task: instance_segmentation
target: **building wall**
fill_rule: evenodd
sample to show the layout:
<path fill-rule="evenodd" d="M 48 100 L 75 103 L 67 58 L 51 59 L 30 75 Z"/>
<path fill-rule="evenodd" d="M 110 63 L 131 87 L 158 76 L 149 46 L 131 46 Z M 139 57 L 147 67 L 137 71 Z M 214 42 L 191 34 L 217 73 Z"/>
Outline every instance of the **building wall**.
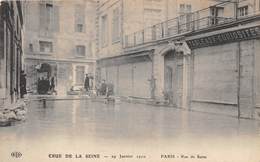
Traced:
<path fill-rule="evenodd" d="M 255 77 L 256 81 L 255 79 L 256 90 L 255 92 L 256 94 L 256 100 L 255 98 L 256 106 L 259 107 L 260 107 L 260 53 L 258 52 L 256 52 L 255 55 L 255 75 L 256 79 Z M 255 43 L 255 51 L 259 51 L 260 50 L 259 41 L 260 40 L 256 40 Z"/>
<path fill-rule="evenodd" d="M 161 0 L 157 1 L 145 0 L 109 0 L 107 1 L 100 1 L 99 6 L 97 10 L 97 23 L 98 33 L 97 48 L 99 58 L 109 57 L 123 54 L 123 45 L 125 40 L 125 36 L 136 32 L 140 32 L 142 29 L 151 28 L 151 26 L 176 17 L 187 12 L 186 10 L 181 12 L 180 9 L 180 5 L 183 4 L 186 6 L 191 4 L 191 8 L 190 12 L 196 11 L 208 6 L 209 2 L 205 0 L 196 0 L 196 2 L 189 0 Z M 118 42 L 113 42 L 112 39 L 113 10 L 118 7 L 120 11 L 120 38 Z M 102 17 L 107 15 L 107 33 L 106 31 L 107 39 L 107 43 L 104 45 L 102 45 Z M 133 39 L 133 36 L 128 39 Z"/>
<path fill-rule="evenodd" d="M 95 73 L 93 66 L 95 62 L 95 35 L 96 37 L 95 28 L 96 2 L 92 0 L 86 0 L 66 1 L 54 1 L 51 5 L 53 16 L 51 20 L 51 29 L 41 27 L 48 22 L 42 17 L 43 11 L 40 6 L 45 5 L 45 1 L 41 2 L 37 1 L 28 1 L 26 8 L 26 18 L 27 16 L 25 36 L 26 35 L 25 43 L 26 63 L 29 64 L 35 64 L 31 67 L 36 67 L 44 63 L 52 64 L 56 62 L 56 68 L 52 69 L 55 71 L 55 77 L 57 81 L 57 89 L 59 95 L 65 95 L 68 90 L 73 86 L 83 86 L 84 81 L 80 84 L 76 83 L 77 79 L 76 70 L 78 66 L 84 67 L 84 73 L 90 73 L 93 77 Z M 52 51 L 42 52 L 40 49 L 40 41 L 52 42 L 53 46 Z M 34 82 L 28 82 L 29 86 L 35 93 L 35 88 L 29 85 L 35 85 L 38 78 L 33 78 Z M 27 69 L 28 74 L 33 70 Z"/>
<path fill-rule="evenodd" d="M 152 62 L 149 60 L 138 61 L 134 61 L 128 58 L 124 64 L 116 62 L 114 65 L 107 65 L 100 68 L 100 77 L 101 75 L 100 81 L 105 80 L 107 84 L 108 83 L 112 83 L 114 86 L 114 91 L 115 95 L 124 96 L 130 96 L 142 98 L 150 98 L 151 96 L 151 87 L 150 82 L 152 74 Z"/>
<path fill-rule="evenodd" d="M 4 37 L 5 39 L 5 34 L 4 21 L 2 17 L 1 15 L 0 20 L 0 37 L 1 35 L 0 44 L 0 95 L 2 99 L 5 95 L 5 90 L 6 82 L 5 84 L 6 79 L 4 78 L 6 78 L 5 73 L 6 64 L 5 59 L 5 41 Z M 0 11 L 2 11 L 2 8 L 0 8 Z"/>
<path fill-rule="evenodd" d="M 20 100 L 20 73 L 22 69 L 22 64 L 21 66 L 23 56 L 22 51 L 22 36 L 23 18 L 23 14 L 22 3 L 18 1 L 2 1 L 0 4 L 0 12 L 1 10 L 0 17 L 0 36 L 1 34 L 0 42 L 1 46 L 0 55 L 0 78 L 1 76 L 0 83 L 0 109 L 4 104 L 4 107 L 16 102 Z"/>
<path fill-rule="evenodd" d="M 256 42 L 259 40 L 247 40 L 249 41 L 244 41 L 209 47 L 197 49 L 193 51 L 194 55 L 193 86 L 192 84 L 192 98 L 191 100 L 192 104 L 191 108 L 197 110 L 213 112 L 223 113 L 235 116 L 240 115 L 240 117 L 249 118 L 253 118 L 255 105 L 254 104 L 254 88 L 255 84 L 253 83 L 259 80 L 254 80 L 255 76 L 254 71 L 258 74 L 258 70 L 254 69 L 254 58 L 257 53 Z M 256 103 L 258 103 L 258 90 L 256 87 Z"/>
<path fill-rule="evenodd" d="M 189 0 L 155 0 L 157 1 L 150 0 L 108 0 L 106 1 L 100 1 L 97 11 L 98 12 L 97 19 L 98 36 L 97 43 L 97 54 L 99 59 L 104 58 L 116 56 L 125 54 L 124 48 L 124 44 L 126 40 L 125 36 L 129 34 L 133 34 L 135 32 L 139 32 L 143 29 L 149 28 L 153 25 L 160 23 L 169 19 L 175 18 L 180 15 L 185 14 L 187 10 L 181 12 L 179 7 L 183 4 L 186 8 L 187 5 L 191 5 L 191 10 L 188 12 L 192 12 L 209 6 L 209 2 L 205 0 L 196 0 L 196 2 Z M 132 95 L 138 97 L 151 97 L 151 83 L 149 80 L 152 76 L 152 62 L 146 62 L 136 63 L 138 62 L 131 64 L 123 64 L 118 67 L 118 73 L 115 68 L 107 67 L 102 67 L 100 75 L 101 73 L 102 78 L 111 79 L 106 77 L 108 74 L 114 78 L 118 75 L 120 79 L 115 83 L 119 83 L 115 87 L 118 94 L 127 96 Z M 120 41 L 115 43 L 112 40 L 113 11 L 115 8 L 119 8 L 121 13 L 120 18 L 121 28 Z M 102 44 L 102 17 L 107 14 L 107 38 L 107 43 L 104 47 Z M 159 87 L 155 90 L 158 95 L 162 95 L 163 89 L 161 85 L 161 78 L 157 78 L 158 85 L 155 85 Z M 155 74 L 159 72 L 155 70 Z M 159 61 L 155 60 L 156 64 Z M 128 38 L 130 39 L 134 37 Z M 114 80 L 111 82 L 115 82 Z"/>
<path fill-rule="evenodd" d="M 255 106 L 253 102 L 254 94 L 254 57 L 255 53 L 258 53 L 255 50 L 254 40 L 249 40 L 251 41 L 244 41 L 240 43 L 240 50 L 241 54 L 240 63 L 241 68 L 240 69 L 241 73 L 240 80 L 239 103 L 241 115 L 242 117 L 251 118 L 253 117 L 253 113 L 254 109 Z"/>
<path fill-rule="evenodd" d="M 260 116 L 259 105 L 260 105 L 259 76 L 259 56 L 257 51 L 259 51 L 259 39 L 250 37 L 251 40 L 243 39 L 245 40 L 233 40 L 223 44 L 219 42 L 204 46 L 195 48 L 191 51 L 191 55 L 186 53 L 181 61 L 183 64 L 183 75 L 179 76 L 183 78 L 182 97 L 182 102 L 180 107 L 207 112 L 211 112 L 247 118 L 255 118 Z M 149 43 L 139 46 L 124 49 L 124 54 L 136 52 L 136 59 L 142 51 L 153 50 L 154 58 L 152 63 L 148 61 L 140 62 L 123 63 L 116 66 L 102 66 L 101 75 L 105 76 L 104 78 L 114 83 L 119 83 L 115 86 L 117 95 L 143 97 L 151 97 L 151 86 L 148 80 L 154 75 L 156 85 L 155 94 L 157 99 L 162 99 L 165 88 L 165 65 L 177 64 L 165 59 L 165 54 L 170 51 L 179 50 L 175 42 L 181 37 L 169 39 L 161 40 L 160 43 Z M 196 3 L 189 1 L 173 1 L 169 0 L 168 3 L 176 4 L 165 15 L 180 15 L 179 6 L 184 3 L 192 3 L 192 9 L 197 10 L 202 6 L 205 7 L 211 6 L 220 8 L 224 7 L 223 13 L 216 16 L 228 18 L 235 17 L 234 7 L 235 3 L 212 6 L 220 2 L 206 1 L 201 1 Z M 208 24 L 204 28 L 206 32 L 197 32 L 184 35 L 186 42 L 190 39 L 205 38 L 211 35 L 216 35 L 234 30 L 241 30 L 246 26 L 250 27 L 257 24 L 257 20 L 247 21 L 238 25 L 237 27 L 224 25 L 223 29 L 211 30 L 215 28 L 211 26 L 209 19 L 206 19 Z M 133 31 L 146 26 L 143 19 L 130 12 L 134 13 L 133 5 L 138 1 L 124 1 L 124 5 L 128 4 L 124 11 L 124 26 L 123 30 L 129 34 Z M 240 2 L 237 7 L 248 6 L 248 14 L 259 11 L 259 2 L 254 0 Z M 139 2 L 139 6 L 135 9 L 135 13 L 142 13 L 147 6 L 152 8 L 157 1 L 148 5 L 146 1 Z M 211 14 L 211 7 L 194 16 L 207 17 Z M 229 21 L 219 18 L 219 25 Z M 244 20 L 241 15 L 237 15 L 240 20 Z M 108 59 L 113 59 L 117 60 L 117 56 Z M 171 85 L 177 86 L 176 81 Z M 135 27 L 131 25 L 131 20 Z"/>
<path fill-rule="evenodd" d="M 133 80 L 134 84 L 133 89 L 133 96 L 138 97 L 150 98 L 151 96 L 151 87 L 150 82 L 152 74 L 152 62 L 150 61 L 144 61 L 146 62 L 142 62 L 134 63 L 133 66 Z"/>
<path fill-rule="evenodd" d="M 255 55 L 255 65 L 254 70 L 255 70 L 254 72 L 255 76 L 254 80 L 255 88 L 254 87 L 255 91 L 255 118 L 260 119 L 260 56 L 259 52 L 256 52 Z M 260 40 L 255 40 L 254 43 L 255 51 L 259 51 L 260 49 L 259 43 Z"/>

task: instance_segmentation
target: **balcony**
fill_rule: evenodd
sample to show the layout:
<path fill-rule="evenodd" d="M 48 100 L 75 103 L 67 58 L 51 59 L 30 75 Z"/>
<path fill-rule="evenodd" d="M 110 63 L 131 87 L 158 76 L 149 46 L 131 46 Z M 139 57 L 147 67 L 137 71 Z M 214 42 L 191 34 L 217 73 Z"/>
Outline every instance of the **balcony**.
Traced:
<path fill-rule="evenodd" d="M 129 48 L 139 46 L 144 44 L 177 36 L 197 31 L 204 29 L 215 27 L 220 25 L 229 23 L 234 22 L 239 20 L 257 15 L 260 13 L 259 11 L 249 12 L 245 15 L 241 16 L 239 14 L 239 10 L 236 10 L 238 3 L 230 2 L 223 2 L 216 5 L 197 11 L 191 13 L 187 13 L 179 16 L 173 19 L 168 20 L 143 29 L 143 30 L 135 32 L 124 37 L 124 48 Z M 218 16 L 222 14 L 224 16 Z"/>

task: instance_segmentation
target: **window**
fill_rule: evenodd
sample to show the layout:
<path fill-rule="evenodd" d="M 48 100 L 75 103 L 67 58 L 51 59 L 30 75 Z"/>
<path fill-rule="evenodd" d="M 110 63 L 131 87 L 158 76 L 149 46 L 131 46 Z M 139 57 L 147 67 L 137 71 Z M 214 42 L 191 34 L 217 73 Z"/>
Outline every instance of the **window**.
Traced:
<path fill-rule="evenodd" d="M 41 52 L 48 53 L 52 53 L 53 51 L 53 46 L 52 42 L 44 41 L 39 41 L 40 51 Z"/>
<path fill-rule="evenodd" d="M 46 12 L 47 10 L 46 15 L 46 19 L 47 27 L 50 27 L 52 22 L 53 14 L 53 5 L 52 4 L 48 4 L 47 2 L 46 7 Z"/>
<path fill-rule="evenodd" d="M 192 6 L 189 4 L 187 4 L 186 7 L 186 12 L 188 13 L 192 12 Z"/>
<path fill-rule="evenodd" d="M 85 31 L 84 26 L 85 28 L 85 10 L 84 6 L 78 5 L 76 5 L 75 8 L 75 32 L 83 32 Z"/>
<path fill-rule="evenodd" d="M 39 22 L 40 20 L 40 26 L 41 30 L 44 30 L 50 32 L 55 31 L 59 31 L 59 8 L 58 6 L 54 6 L 51 1 L 42 1 L 38 4 L 40 5 L 40 11 L 39 16 L 40 14 Z"/>
<path fill-rule="evenodd" d="M 84 84 L 84 80 L 85 68 L 84 66 L 76 66 L 76 75 L 75 82 L 76 80 L 76 85 L 83 85 Z"/>
<path fill-rule="evenodd" d="M 107 15 L 105 15 L 101 17 L 101 42 L 103 47 L 107 45 L 108 41 L 108 26 Z"/>
<path fill-rule="evenodd" d="M 244 16 L 248 15 L 248 6 L 246 6 L 238 8 L 239 16 Z"/>
<path fill-rule="evenodd" d="M 120 19 L 119 12 L 119 8 L 115 8 L 117 9 L 114 9 L 113 14 L 113 22 L 112 27 L 113 25 L 112 30 L 112 41 L 114 42 L 119 41 L 120 37 Z"/>
<path fill-rule="evenodd" d="M 41 3 L 40 6 L 40 27 L 44 29 L 45 30 L 50 30 L 52 29 L 53 17 L 53 5 L 49 3 Z"/>
<path fill-rule="evenodd" d="M 85 55 L 85 46 L 81 45 L 77 45 L 79 46 L 76 46 L 76 56 L 79 56 L 84 57 Z"/>
<path fill-rule="evenodd" d="M 191 21 L 192 23 L 192 16 L 191 11 L 192 13 L 192 8 L 191 4 L 180 4 L 179 15 L 180 13 L 179 22 L 180 26 L 181 24 L 180 29 L 181 27 L 180 31 L 182 30 L 184 31 L 191 30 L 192 26 Z"/>
<path fill-rule="evenodd" d="M 210 8 L 211 23 L 211 25 L 213 25 L 218 24 L 222 17 L 223 17 L 224 9 L 223 7 L 218 7 L 214 6 Z"/>
<path fill-rule="evenodd" d="M 83 32 L 83 24 L 77 24 L 76 31 L 77 32 Z"/>
<path fill-rule="evenodd" d="M 180 11 L 179 9 L 180 13 L 184 13 L 185 11 L 185 4 L 180 4 Z"/>
<path fill-rule="evenodd" d="M 180 6 L 179 10 L 180 14 L 191 13 L 192 12 L 192 8 L 191 4 L 180 4 Z"/>
<path fill-rule="evenodd" d="M 33 44 L 31 42 L 29 45 L 29 51 L 32 52 L 33 52 Z"/>

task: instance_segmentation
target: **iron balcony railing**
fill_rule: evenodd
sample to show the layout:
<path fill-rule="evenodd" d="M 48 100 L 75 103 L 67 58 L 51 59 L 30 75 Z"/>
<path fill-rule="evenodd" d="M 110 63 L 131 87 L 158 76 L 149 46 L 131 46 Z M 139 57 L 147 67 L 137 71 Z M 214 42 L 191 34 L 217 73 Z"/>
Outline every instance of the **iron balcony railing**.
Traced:
<path fill-rule="evenodd" d="M 168 20 L 143 29 L 143 30 L 138 31 L 128 35 L 125 35 L 124 40 L 124 47 L 127 48 L 133 47 L 154 41 L 179 35 L 184 33 L 196 31 L 218 25 L 230 22 L 235 21 L 239 18 L 244 18 L 246 15 L 239 15 L 239 11 L 236 9 L 238 5 L 234 3 L 230 2 L 225 2 L 194 12 L 190 13 L 186 13 L 179 16 L 173 19 Z M 247 13 L 248 16 L 253 14 Z M 224 16 L 218 16 L 222 14 Z"/>

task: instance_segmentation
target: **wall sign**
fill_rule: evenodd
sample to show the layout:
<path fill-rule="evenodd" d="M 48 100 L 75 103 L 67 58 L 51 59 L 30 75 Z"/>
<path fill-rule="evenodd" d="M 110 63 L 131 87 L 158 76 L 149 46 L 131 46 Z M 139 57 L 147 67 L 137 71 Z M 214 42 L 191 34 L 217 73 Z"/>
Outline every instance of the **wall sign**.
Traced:
<path fill-rule="evenodd" d="M 251 39 L 256 38 L 260 36 L 260 26 L 256 26 L 258 27 L 254 27 L 228 32 L 223 33 L 214 35 L 208 37 L 200 38 L 192 40 L 187 40 L 187 42 L 188 46 L 192 49 L 204 47 L 217 45 L 226 43 L 239 41 Z"/>

